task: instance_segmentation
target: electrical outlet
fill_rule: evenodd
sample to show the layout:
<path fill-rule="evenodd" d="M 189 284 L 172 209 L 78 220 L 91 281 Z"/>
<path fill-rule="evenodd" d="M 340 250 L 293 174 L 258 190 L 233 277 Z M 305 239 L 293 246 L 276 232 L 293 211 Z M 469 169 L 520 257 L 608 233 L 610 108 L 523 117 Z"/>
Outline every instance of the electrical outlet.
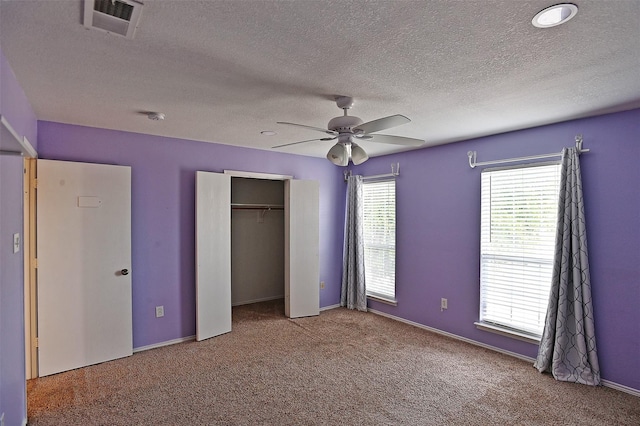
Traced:
<path fill-rule="evenodd" d="M 441 311 L 448 309 L 448 299 L 444 298 L 442 298 L 441 301 Z"/>
<path fill-rule="evenodd" d="M 164 316 L 164 307 L 162 306 L 156 306 L 155 311 L 156 309 L 156 317 L 159 318 Z"/>
<path fill-rule="evenodd" d="M 326 282 L 322 281 L 320 283 L 320 289 L 324 289 L 325 287 L 325 283 Z"/>

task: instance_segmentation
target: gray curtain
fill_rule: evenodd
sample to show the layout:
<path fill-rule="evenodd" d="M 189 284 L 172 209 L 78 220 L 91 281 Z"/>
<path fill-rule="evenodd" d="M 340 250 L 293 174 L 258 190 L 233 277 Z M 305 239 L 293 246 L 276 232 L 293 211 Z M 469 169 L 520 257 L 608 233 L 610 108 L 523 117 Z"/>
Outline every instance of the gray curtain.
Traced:
<path fill-rule="evenodd" d="M 363 199 L 362 176 L 348 176 L 347 190 L 343 258 L 343 270 L 341 294 L 341 306 L 362 311 L 367 311 L 366 291 L 365 287 L 364 262 L 363 219 Z"/>
<path fill-rule="evenodd" d="M 587 248 L 587 243 L 580 169 L 578 154 L 576 148 L 565 148 L 563 152 L 555 255 L 551 289 L 544 330 L 534 366 L 541 372 L 550 372 L 556 380 L 595 385 L 599 385 L 601 381 L 596 347 Z"/>

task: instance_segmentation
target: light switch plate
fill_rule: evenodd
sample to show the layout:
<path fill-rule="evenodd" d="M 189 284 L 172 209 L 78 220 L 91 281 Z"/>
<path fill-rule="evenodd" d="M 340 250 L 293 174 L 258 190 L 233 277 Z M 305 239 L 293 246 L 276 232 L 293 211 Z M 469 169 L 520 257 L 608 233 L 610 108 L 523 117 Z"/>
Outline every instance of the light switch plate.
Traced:
<path fill-rule="evenodd" d="M 18 253 L 20 250 L 20 235 L 19 233 L 15 233 L 14 235 L 13 233 L 13 253 Z"/>

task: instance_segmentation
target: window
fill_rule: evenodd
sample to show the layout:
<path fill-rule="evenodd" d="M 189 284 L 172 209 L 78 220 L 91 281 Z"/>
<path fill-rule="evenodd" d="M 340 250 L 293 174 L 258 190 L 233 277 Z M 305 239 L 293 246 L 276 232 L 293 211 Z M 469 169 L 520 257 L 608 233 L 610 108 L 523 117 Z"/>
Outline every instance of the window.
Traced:
<path fill-rule="evenodd" d="M 365 275 L 367 295 L 395 303 L 395 222 L 395 180 L 367 182 L 363 182 L 364 244 Z"/>
<path fill-rule="evenodd" d="M 560 164 L 547 164 L 507 169 L 489 169 L 482 172 L 481 195 L 481 260 L 480 324 L 513 331 L 524 336 L 539 339 L 543 331 L 551 281 L 554 252 L 560 171 Z"/>

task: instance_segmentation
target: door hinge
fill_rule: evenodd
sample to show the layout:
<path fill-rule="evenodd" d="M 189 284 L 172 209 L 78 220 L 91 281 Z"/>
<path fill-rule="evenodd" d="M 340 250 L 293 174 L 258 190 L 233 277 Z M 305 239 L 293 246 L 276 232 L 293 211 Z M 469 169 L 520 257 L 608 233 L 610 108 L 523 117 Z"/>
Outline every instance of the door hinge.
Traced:
<path fill-rule="evenodd" d="M 36 258 L 34 258 L 32 262 L 34 268 L 37 269 L 38 267 L 38 259 Z"/>
<path fill-rule="evenodd" d="M 38 348 L 39 346 L 39 342 L 38 337 L 35 337 L 33 340 L 34 347 Z"/>
<path fill-rule="evenodd" d="M 36 178 L 34 178 L 32 182 L 33 182 L 33 188 L 36 189 L 37 189 L 38 183 L 38 179 Z"/>

